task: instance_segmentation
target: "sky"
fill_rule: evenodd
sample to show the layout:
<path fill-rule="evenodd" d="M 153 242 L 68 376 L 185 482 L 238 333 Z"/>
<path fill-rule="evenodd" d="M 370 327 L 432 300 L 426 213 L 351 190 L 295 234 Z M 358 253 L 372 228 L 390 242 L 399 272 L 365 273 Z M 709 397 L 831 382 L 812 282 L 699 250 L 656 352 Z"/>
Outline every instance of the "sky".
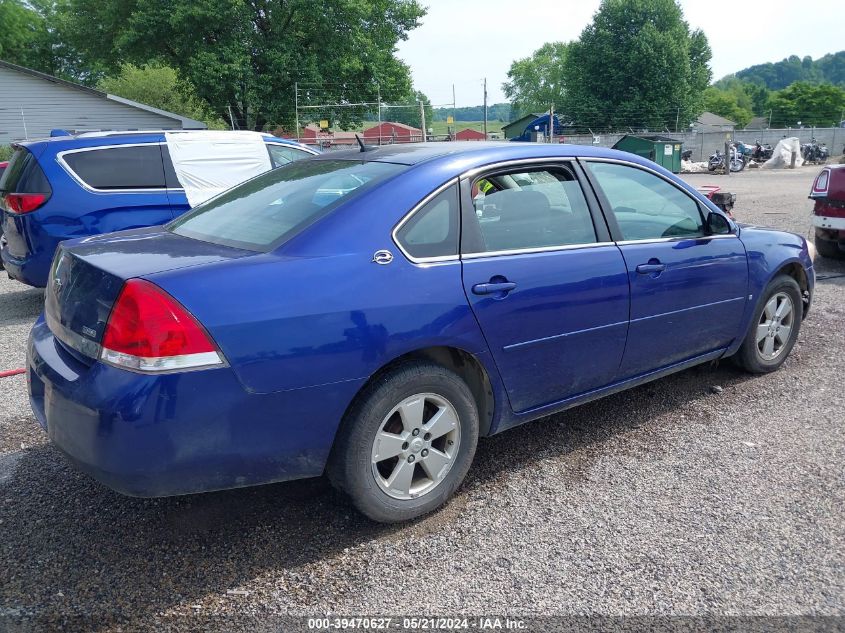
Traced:
<path fill-rule="evenodd" d="M 429 9 L 420 26 L 409 33 L 408 40 L 399 43 L 398 54 L 411 68 L 416 88 L 423 91 L 435 106 L 451 104 L 453 83 L 457 107 L 480 105 L 483 101 L 483 77 L 487 78 L 489 103 L 506 102 L 502 86 L 512 61 L 528 56 L 546 42 L 576 40 L 599 6 L 599 0 L 535 0 L 523 3 L 512 0 L 420 0 Z M 845 49 L 842 27 L 845 22 L 845 3 L 839 0 L 681 0 L 685 18 L 692 28 L 701 28 L 707 36 L 713 53 L 711 64 L 714 80 L 752 65 L 779 61 L 790 55 L 820 57 L 827 53 Z"/>

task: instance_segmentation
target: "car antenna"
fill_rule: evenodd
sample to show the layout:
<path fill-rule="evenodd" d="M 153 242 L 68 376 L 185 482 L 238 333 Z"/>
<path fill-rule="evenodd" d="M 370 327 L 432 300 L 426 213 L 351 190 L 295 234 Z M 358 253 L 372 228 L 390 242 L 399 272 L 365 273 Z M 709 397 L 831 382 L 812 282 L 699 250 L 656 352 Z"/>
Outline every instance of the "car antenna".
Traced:
<path fill-rule="evenodd" d="M 365 145 L 359 134 L 355 133 L 355 137 L 360 147 L 360 151 L 363 152 L 371 151 L 375 149 L 375 146 L 371 146 Z"/>

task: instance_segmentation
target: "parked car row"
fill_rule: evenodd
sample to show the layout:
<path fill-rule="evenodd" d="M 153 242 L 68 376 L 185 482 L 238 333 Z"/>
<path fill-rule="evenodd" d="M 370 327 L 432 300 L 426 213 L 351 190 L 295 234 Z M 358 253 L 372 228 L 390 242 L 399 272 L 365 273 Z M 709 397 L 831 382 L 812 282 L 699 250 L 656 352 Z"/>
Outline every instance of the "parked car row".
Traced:
<path fill-rule="evenodd" d="M 16 144 L 6 172 L 0 180 L 0 210 L 2 214 L 2 237 L 0 241 L 0 257 L 9 276 L 29 285 L 40 287 L 46 286 L 49 269 L 58 244 L 64 240 L 132 228 L 163 224 L 191 209 L 185 187 L 201 188 L 213 186 L 206 174 L 231 173 L 236 165 L 227 163 L 227 148 L 219 143 L 220 133 L 194 132 L 167 133 L 163 132 L 109 132 L 62 136 Z M 243 148 L 257 139 L 263 142 L 253 170 L 248 170 L 234 182 L 226 181 L 229 186 L 263 171 L 314 155 L 316 151 L 298 143 L 267 135 L 228 132 L 222 137 L 228 147 Z M 196 140 L 201 146 L 197 169 L 178 170 L 171 157 L 173 138 Z"/>
<path fill-rule="evenodd" d="M 45 312 L 32 329 L 28 347 L 28 383 L 33 411 L 55 445 L 83 470 L 122 493 L 144 496 L 183 494 L 327 474 L 364 514 L 378 521 L 406 521 L 438 508 L 454 493 L 470 467 L 479 438 L 707 361 L 728 357 L 752 373 L 775 371 L 789 355 L 811 303 L 815 277 L 810 243 L 798 235 L 738 224 L 688 184 L 646 159 L 618 151 L 574 145 L 457 142 L 383 147 L 320 155 L 260 175 L 172 219 L 167 224 L 60 243 L 47 279 Z M 27 172 L 27 195 L 40 195 L 47 180 L 54 195 L 67 172 L 44 143 L 15 157 L 14 168 L 37 163 L 43 172 Z M 6 226 L 15 232 L 14 249 L 22 249 L 20 221 L 30 203 L 40 211 L 53 201 L 22 197 Z"/>

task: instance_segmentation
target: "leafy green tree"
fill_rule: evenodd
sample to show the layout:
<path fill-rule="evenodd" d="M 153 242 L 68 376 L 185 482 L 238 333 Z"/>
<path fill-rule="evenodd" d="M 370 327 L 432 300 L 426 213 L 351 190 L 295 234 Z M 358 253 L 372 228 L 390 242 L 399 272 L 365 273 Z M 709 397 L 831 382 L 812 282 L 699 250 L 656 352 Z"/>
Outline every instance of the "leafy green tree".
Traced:
<path fill-rule="evenodd" d="M 278 124 L 292 130 L 294 119 L 294 84 L 299 82 L 301 103 L 308 105 L 334 104 L 338 106 L 311 110 L 314 119 L 327 118 L 347 127 L 361 120 L 367 107 L 342 107 L 342 104 L 374 102 L 379 88 L 384 101 L 394 100 L 411 92 L 409 68 L 394 56 L 395 47 L 419 22 L 425 11 L 416 0 L 133 0 L 65 0 L 70 4 L 66 15 L 68 40 L 89 58 L 116 70 L 117 62 L 145 63 L 157 61 L 174 68 L 182 80 L 191 84 L 198 95 L 217 115 L 234 122 L 236 128 L 261 130 Z"/>
<path fill-rule="evenodd" d="M 77 51 L 67 44 L 62 32 L 63 16 L 66 9 L 65 0 L 0 0 L 0 59 L 55 76 L 88 84 L 94 83 L 100 74 L 97 66 L 81 59 Z"/>
<path fill-rule="evenodd" d="M 37 13 L 18 0 L 0 0 L 0 59 L 21 65 L 31 65 L 30 57 L 34 34 L 39 30 L 41 18 Z"/>
<path fill-rule="evenodd" d="M 215 119 L 209 109 L 196 95 L 192 87 L 179 80 L 175 69 L 155 63 L 138 67 L 131 64 L 124 64 L 117 75 L 105 77 L 98 82 L 97 88 L 105 92 L 198 120 L 206 121 L 213 128 L 225 127 L 225 123 L 220 119 Z"/>
<path fill-rule="evenodd" d="M 807 56 L 802 59 L 795 55 L 786 58 L 779 62 L 755 65 L 737 72 L 736 76 L 741 80 L 763 86 L 771 90 L 780 90 L 798 81 L 813 83 L 829 83 L 845 87 L 845 50 L 834 53 L 828 54 L 814 61 L 811 57 Z"/>
<path fill-rule="evenodd" d="M 382 109 L 382 120 L 402 123 L 417 128 L 421 128 L 421 123 L 419 103 L 422 101 L 425 114 L 426 122 L 428 128 L 434 120 L 434 111 L 431 105 L 430 99 L 421 91 L 414 91 L 405 98 L 388 104 L 390 106 L 402 106 L 400 107 L 386 107 Z"/>
<path fill-rule="evenodd" d="M 505 94 L 511 101 L 514 108 L 522 112 L 547 111 L 551 105 L 558 109 L 562 107 L 564 102 L 565 86 L 564 72 L 567 61 L 567 56 L 570 44 L 562 42 L 546 43 L 530 56 L 513 62 L 507 74 L 509 81 L 505 82 L 502 87 Z"/>
<path fill-rule="evenodd" d="M 735 122 L 738 127 L 744 127 L 751 119 L 754 113 L 748 108 L 743 106 L 739 102 L 738 94 L 732 91 L 725 90 L 711 86 L 706 89 L 704 93 L 704 97 L 703 106 L 705 110 L 724 117 Z M 750 104 L 750 99 L 743 91 L 741 93 Z"/>
<path fill-rule="evenodd" d="M 799 121 L 805 126 L 829 127 L 838 125 L 845 110 L 845 89 L 829 84 L 821 84 L 817 85 L 806 82 L 796 82 L 773 94 L 768 104 L 772 113 L 772 127 L 796 127 Z"/>
<path fill-rule="evenodd" d="M 702 31 L 692 31 L 684 20 L 681 8 L 674 0 L 603 0 L 591 24 L 584 29 L 579 40 L 569 46 L 564 75 L 566 88 L 565 111 L 580 127 L 605 128 L 643 127 L 652 129 L 673 128 L 679 123 L 682 128 L 702 111 L 704 90 L 708 86 L 711 75 L 708 65 L 712 52 Z"/>

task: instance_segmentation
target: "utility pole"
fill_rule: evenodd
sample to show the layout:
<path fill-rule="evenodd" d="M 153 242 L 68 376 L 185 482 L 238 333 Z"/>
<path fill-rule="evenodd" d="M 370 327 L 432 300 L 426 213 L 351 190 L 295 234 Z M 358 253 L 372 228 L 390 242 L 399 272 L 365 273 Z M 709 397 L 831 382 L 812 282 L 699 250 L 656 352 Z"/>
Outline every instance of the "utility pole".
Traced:
<path fill-rule="evenodd" d="M 487 78 L 485 77 L 483 81 L 483 132 L 486 141 L 488 138 L 488 125 L 487 96 Z"/>
<path fill-rule="evenodd" d="M 554 133 L 554 123 L 553 125 L 554 117 L 554 106 L 553 103 L 550 107 L 549 113 L 550 119 L 549 117 L 548 139 L 549 143 L 553 143 Z"/>
<path fill-rule="evenodd" d="M 421 131 L 422 133 L 422 141 L 425 142 L 427 141 L 426 128 L 425 112 L 424 107 L 424 103 L 421 99 L 419 102 L 420 108 Z"/>
<path fill-rule="evenodd" d="M 454 82 L 452 86 L 453 97 L 452 108 L 453 106 L 452 124 L 452 128 L 449 133 L 453 135 L 449 140 L 454 140 L 454 136 L 456 129 L 456 105 L 455 86 Z"/>
<path fill-rule="evenodd" d="M 379 129 L 378 138 L 378 144 L 380 147 L 382 138 L 381 117 L 381 106 L 380 89 L 380 85 L 378 85 L 377 88 L 378 113 L 378 131 Z"/>
<path fill-rule="evenodd" d="M 296 135 L 298 142 L 300 139 L 300 129 L 298 111 L 298 82 L 295 82 L 295 117 Z M 231 108 L 230 110 L 230 119 L 231 117 Z"/>
<path fill-rule="evenodd" d="M 676 121 L 676 126 L 675 133 L 677 134 L 679 131 L 679 119 L 680 107 L 677 108 Z"/>

